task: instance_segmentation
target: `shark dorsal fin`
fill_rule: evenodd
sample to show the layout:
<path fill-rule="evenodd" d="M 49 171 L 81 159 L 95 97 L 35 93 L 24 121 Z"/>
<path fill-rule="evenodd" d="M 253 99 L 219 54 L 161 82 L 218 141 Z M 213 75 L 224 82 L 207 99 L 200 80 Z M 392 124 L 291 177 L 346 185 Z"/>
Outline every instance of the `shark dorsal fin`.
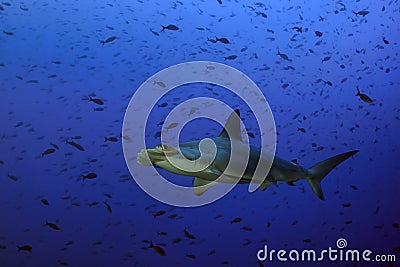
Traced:
<path fill-rule="evenodd" d="M 224 127 L 219 136 L 220 137 L 230 138 L 242 141 L 242 139 L 240 127 L 240 112 L 237 108 L 234 112 L 232 112 L 227 121 Z M 229 131 L 231 134 L 231 136 L 228 135 L 228 131 L 225 129 L 229 129 Z"/>

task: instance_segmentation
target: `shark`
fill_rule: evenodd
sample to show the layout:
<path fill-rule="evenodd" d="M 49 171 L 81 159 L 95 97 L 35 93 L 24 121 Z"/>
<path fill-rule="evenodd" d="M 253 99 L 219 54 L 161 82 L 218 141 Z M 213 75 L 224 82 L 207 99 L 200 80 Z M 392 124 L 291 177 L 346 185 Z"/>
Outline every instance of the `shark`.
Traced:
<path fill-rule="evenodd" d="M 220 183 L 232 183 L 247 184 L 251 183 L 256 170 L 257 164 L 267 164 L 261 156 L 261 148 L 244 143 L 242 137 L 240 111 L 235 109 L 228 118 L 224 127 L 219 135 L 210 139 L 214 142 L 216 150 L 215 156 L 208 166 L 199 170 L 190 170 L 190 164 L 183 169 L 171 163 L 168 157 L 175 157 L 176 160 L 185 160 L 194 161 L 200 158 L 201 154 L 199 147 L 201 140 L 196 140 L 179 144 L 176 146 L 171 146 L 164 144 L 160 144 L 153 148 L 143 149 L 138 153 L 137 162 L 143 166 L 153 166 L 161 168 L 175 174 L 193 177 L 193 186 L 194 194 L 199 196 L 203 194 L 210 188 Z M 266 177 L 262 177 L 259 183 L 260 190 L 264 191 L 270 186 L 282 182 L 294 187 L 294 183 L 302 179 L 306 180 L 315 194 L 319 199 L 324 200 L 324 197 L 321 185 L 322 180 L 337 166 L 360 151 L 358 150 L 352 150 L 329 158 L 322 161 L 309 168 L 303 167 L 294 160 L 290 161 L 286 160 L 274 155 L 272 164 Z M 232 152 L 241 153 L 247 148 L 248 150 L 248 160 L 244 171 L 239 172 L 231 171 L 226 174 L 228 164 Z M 232 149 L 234 142 L 236 149 Z"/>

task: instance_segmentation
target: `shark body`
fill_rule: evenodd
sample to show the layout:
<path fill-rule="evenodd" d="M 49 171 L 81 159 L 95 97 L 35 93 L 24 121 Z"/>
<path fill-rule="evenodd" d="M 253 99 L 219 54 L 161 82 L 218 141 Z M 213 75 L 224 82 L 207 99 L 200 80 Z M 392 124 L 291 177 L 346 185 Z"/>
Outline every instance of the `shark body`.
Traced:
<path fill-rule="evenodd" d="M 178 157 L 179 153 L 176 147 L 164 145 L 159 145 L 154 148 L 148 149 L 142 149 L 138 154 L 138 164 L 146 166 L 156 166 L 176 174 L 195 177 L 193 183 L 195 195 L 201 195 L 211 187 L 217 184 L 216 180 L 223 183 L 239 183 L 243 184 L 251 182 L 258 163 L 263 164 L 267 164 L 266 159 L 260 157 L 261 153 L 261 149 L 257 147 L 246 145 L 242 140 L 240 128 L 240 114 L 238 110 L 235 110 L 228 119 L 220 135 L 211 139 L 214 143 L 216 147 L 216 154 L 214 160 L 205 168 L 200 171 L 183 170 L 174 166 L 167 158 L 167 156 Z M 350 157 L 356 154 L 359 150 L 355 150 L 337 155 L 318 163 L 310 168 L 305 168 L 293 161 L 288 161 L 275 156 L 268 174 L 263 180 L 259 186 L 262 191 L 266 190 L 269 186 L 278 182 L 284 182 L 290 185 L 301 179 L 306 179 L 315 194 L 322 200 L 324 199 L 321 184 L 326 175 L 338 165 Z M 231 148 L 233 145 L 240 154 L 242 150 L 249 149 L 249 155 L 245 171 L 239 174 L 234 172 L 226 173 L 227 168 L 231 155 Z M 201 140 L 188 142 L 179 144 L 179 147 L 185 160 L 196 161 L 201 155 L 199 148 Z M 227 128 L 231 134 L 229 136 Z"/>

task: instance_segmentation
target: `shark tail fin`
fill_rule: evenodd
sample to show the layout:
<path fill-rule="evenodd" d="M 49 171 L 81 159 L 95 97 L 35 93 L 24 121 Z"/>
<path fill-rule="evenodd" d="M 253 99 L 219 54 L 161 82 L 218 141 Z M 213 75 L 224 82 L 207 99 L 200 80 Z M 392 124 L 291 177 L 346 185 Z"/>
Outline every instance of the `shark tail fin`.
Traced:
<path fill-rule="evenodd" d="M 308 170 L 309 175 L 306 179 L 313 191 L 321 200 L 324 200 L 323 192 L 322 191 L 321 182 L 329 172 L 330 172 L 338 165 L 350 157 L 356 154 L 360 150 L 354 150 L 334 156 L 316 164 Z"/>

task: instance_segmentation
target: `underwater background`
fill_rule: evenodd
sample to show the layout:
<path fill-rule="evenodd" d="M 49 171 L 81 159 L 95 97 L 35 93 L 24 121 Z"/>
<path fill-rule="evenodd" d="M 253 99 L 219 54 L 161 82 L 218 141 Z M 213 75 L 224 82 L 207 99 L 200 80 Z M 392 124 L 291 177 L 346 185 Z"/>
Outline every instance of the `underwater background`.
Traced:
<path fill-rule="evenodd" d="M 1 117 L 0 140 L 0 266 L 307 266 L 400 266 L 400 160 L 400 87 L 399 59 L 400 1 L 183 1 L 76 1 L 49 0 L 45 1 L 0 1 L 0 105 Z M 227 64 L 245 73 L 261 88 L 273 112 L 278 133 L 277 155 L 288 160 L 296 159 L 305 168 L 334 155 L 356 149 L 360 152 L 333 170 L 322 183 L 325 201 L 319 200 L 304 179 L 291 186 L 281 183 L 266 190 L 249 193 L 246 185 L 239 185 L 217 202 L 197 208 L 180 208 L 166 205 L 150 197 L 133 181 L 122 153 L 121 134 L 124 115 L 130 99 L 140 85 L 157 72 L 172 65 L 195 60 L 213 61 Z M 192 84 L 179 87 L 161 99 L 150 115 L 146 135 L 149 148 L 159 144 L 162 121 L 175 105 L 192 98 L 202 96 L 216 98 L 241 111 L 244 123 L 253 136 L 249 140 L 257 146 L 260 137 L 254 117 L 243 102 L 226 89 L 208 84 Z M 336 248 L 338 238 L 346 238 L 349 248 L 370 249 L 375 254 L 395 254 L 398 262 L 387 263 L 345 262 L 303 263 L 258 262 L 256 253 L 266 245 L 271 249 L 326 249 L 330 246 Z M 184 127 L 181 139 L 186 141 L 218 135 L 222 127 L 208 120 L 197 120 Z M 190 186 L 192 178 L 169 174 L 172 178 Z M 149 248 L 151 242 L 167 254 L 161 257 L 160 250 Z M 362 95 L 357 96 L 357 85 Z"/>

